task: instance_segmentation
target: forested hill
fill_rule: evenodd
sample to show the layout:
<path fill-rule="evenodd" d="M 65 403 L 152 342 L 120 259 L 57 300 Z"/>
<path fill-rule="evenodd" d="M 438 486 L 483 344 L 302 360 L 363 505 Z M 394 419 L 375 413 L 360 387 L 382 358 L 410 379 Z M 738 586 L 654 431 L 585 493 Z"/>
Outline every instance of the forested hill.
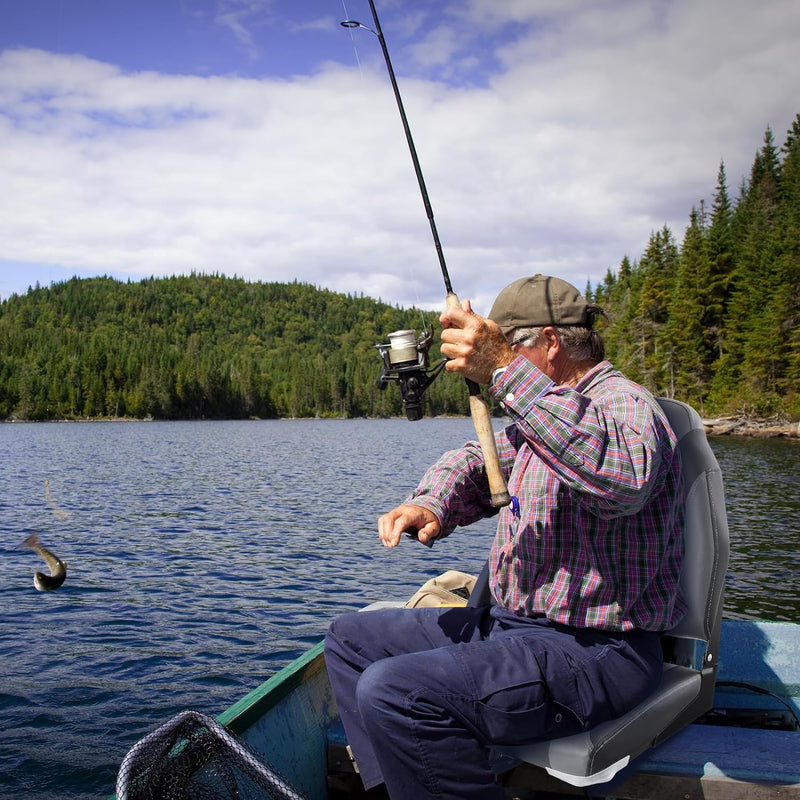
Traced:
<path fill-rule="evenodd" d="M 0 417 L 33 420 L 97 417 L 212 418 L 330 416 L 382 416 L 403 414 L 397 387 L 376 388 L 382 361 L 374 345 L 385 340 L 390 331 L 435 324 L 438 314 L 398 309 L 365 297 L 347 296 L 300 283 L 250 283 L 234 278 L 196 275 L 125 283 L 110 278 L 74 279 L 8 298 L 0 304 Z M 428 413 L 469 413 L 463 381 L 442 375 L 429 390 Z"/>
<path fill-rule="evenodd" d="M 61 419 L 93 417 L 216 418 L 320 416 L 389 416 L 403 413 L 396 385 L 382 392 L 376 387 L 382 361 L 374 347 L 396 329 L 422 328 L 423 320 L 437 328 L 437 314 L 396 308 L 364 297 L 346 296 L 299 283 L 253 283 L 216 276 L 191 276 L 123 283 L 109 278 L 66 281 L 0 302 L 0 419 Z M 687 214 L 688 224 L 680 246 L 668 226 L 653 233 L 641 259 L 626 258 L 596 286 L 587 286 L 587 296 L 603 305 L 611 315 L 604 332 L 611 361 L 657 394 L 684 399 L 705 415 L 740 414 L 800 419 L 800 114 L 779 148 L 769 128 L 735 200 L 731 199 L 721 163 L 711 209 L 700 203 Z M 427 390 L 427 414 L 469 413 L 463 380 L 444 374 Z"/>
<path fill-rule="evenodd" d="M 736 200 L 731 200 L 722 163 L 711 208 L 700 205 L 692 209 L 680 247 L 668 227 L 653 233 L 641 259 L 633 263 L 627 258 L 590 294 L 611 312 L 614 320 L 606 332 L 609 355 L 618 367 L 659 394 L 684 399 L 706 415 L 731 414 L 800 418 L 800 118 L 798 114 L 780 149 L 768 127 L 747 180 L 742 182 Z"/>

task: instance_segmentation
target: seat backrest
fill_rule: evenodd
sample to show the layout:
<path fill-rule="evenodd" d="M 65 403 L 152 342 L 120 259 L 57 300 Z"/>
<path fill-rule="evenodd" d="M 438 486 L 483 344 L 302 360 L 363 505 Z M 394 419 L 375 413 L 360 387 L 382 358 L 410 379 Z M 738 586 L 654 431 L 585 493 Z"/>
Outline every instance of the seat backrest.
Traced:
<path fill-rule="evenodd" d="M 729 535 L 721 470 L 706 435 L 698 413 L 685 403 L 667 398 L 657 399 L 677 438 L 686 500 L 684 550 L 680 584 L 688 610 L 683 619 L 665 635 L 675 643 L 677 663 L 693 667 L 704 668 L 716 666 L 722 615 L 725 577 L 729 554 Z M 701 646 L 696 653 L 693 641 Z M 696 663 L 686 663 L 687 659 Z"/>

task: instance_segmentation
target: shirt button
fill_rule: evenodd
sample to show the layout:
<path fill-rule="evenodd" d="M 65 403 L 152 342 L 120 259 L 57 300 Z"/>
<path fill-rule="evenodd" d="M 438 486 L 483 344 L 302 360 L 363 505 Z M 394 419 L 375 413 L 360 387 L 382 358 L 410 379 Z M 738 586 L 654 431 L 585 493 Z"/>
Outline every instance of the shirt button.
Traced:
<path fill-rule="evenodd" d="M 558 724 L 562 722 L 563 717 L 561 713 L 556 713 L 554 718 L 556 723 Z"/>
<path fill-rule="evenodd" d="M 504 400 L 505 403 L 511 403 L 515 400 L 514 393 L 510 392 L 505 395 Z"/>

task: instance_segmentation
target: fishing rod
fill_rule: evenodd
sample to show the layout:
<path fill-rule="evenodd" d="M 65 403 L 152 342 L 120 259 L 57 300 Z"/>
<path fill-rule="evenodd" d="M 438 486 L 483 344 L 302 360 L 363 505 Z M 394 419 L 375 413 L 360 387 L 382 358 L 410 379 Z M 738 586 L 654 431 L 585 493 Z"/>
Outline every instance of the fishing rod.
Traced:
<path fill-rule="evenodd" d="M 437 368 L 432 375 L 427 372 L 427 349 L 430 345 L 429 337 L 415 343 L 413 331 L 399 331 L 390 336 L 390 344 L 377 346 L 385 362 L 379 385 L 385 386 L 387 380 L 399 380 L 404 402 L 408 408 L 411 401 L 410 419 L 418 419 L 419 400 L 425 389 L 441 369 Z M 346 28 L 362 28 L 372 33 L 378 38 L 391 83 L 437 254 L 446 292 L 446 307 L 460 307 L 460 300 L 453 290 L 427 189 L 387 46 L 373 0 L 368 0 L 375 26 L 375 30 L 355 20 L 349 19 L 339 23 Z M 491 502 L 494 507 L 507 506 L 511 500 L 501 469 L 488 407 L 476 382 L 465 378 L 469 394 L 470 412 L 483 454 L 491 495 Z M 391 337 L 397 337 L 401 355 L 396 354 Z"/>

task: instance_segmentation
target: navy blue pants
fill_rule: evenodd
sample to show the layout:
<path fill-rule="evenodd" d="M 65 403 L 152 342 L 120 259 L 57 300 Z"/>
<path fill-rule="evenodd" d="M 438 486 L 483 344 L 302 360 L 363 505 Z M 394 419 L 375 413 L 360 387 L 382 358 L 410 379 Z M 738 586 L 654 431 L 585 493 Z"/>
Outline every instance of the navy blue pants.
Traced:
<path fill-rule="evenodd" d="M 554 624 L 544 618 L 521 618 L 499 607 L 392 609 L 358 612 L 336 618 L 327 632 L 325 648 L 326 665 L 346 733 L 366 789 L 384 782 L 392 800 L 422 800 L 429 798 L 460 800 L 503 800 L 489 763 L 489 744 L 520 743 L 568 735 L 624 713 L 655 689 L 660 679 L 662 658 L 658 634 L 639 631 L 615 634 Z"/>

